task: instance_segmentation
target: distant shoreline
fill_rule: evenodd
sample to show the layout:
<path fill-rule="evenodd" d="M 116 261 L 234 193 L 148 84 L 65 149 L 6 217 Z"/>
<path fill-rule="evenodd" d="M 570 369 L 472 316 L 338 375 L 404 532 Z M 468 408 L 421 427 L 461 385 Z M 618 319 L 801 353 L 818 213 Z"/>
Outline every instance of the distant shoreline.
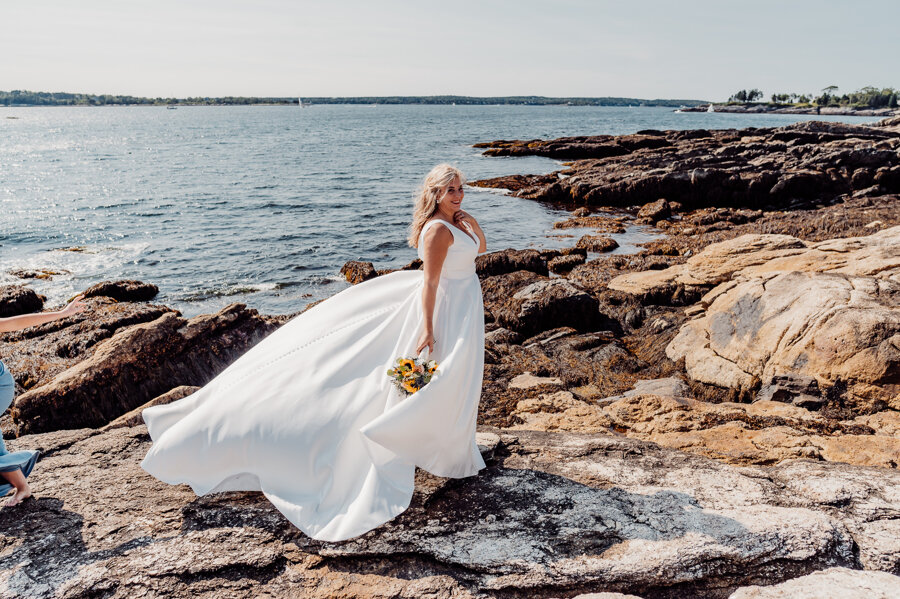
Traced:
<path fill-rule="evenodd" d="M 136 105 L 155 106 L 285 105 L 340 104 L 362 104 L 477 105 L 538 105 L 605 106 L 640 106 L 689 107 L 709 103 L 703 100 L 622 98 L 618 97 L 565 97 L 519 96 L 485 97 L 461 96 L 380 96 L 338 97 L 243 97 L 229 96 L 223 97 L 153 98 L 119 95 L 76 94 L 63 92 L 36 92 L 16 90 L 8 92 L 0 91 L 0 106 L 17 107 L 42 106 L 132 106 Z"/>
<path fill-rule="evenodd" d="M 712 104 L 713 112 L 740 114 L 793 114 L 835 116 L 866 116 L 887 117 L 900 115 L 900 109 L 890 108 L 860 108 L 833 106 L 792 106 L 765 104 Z M 689 107 L 681 107 L 676 111 L 685 112 L 709 112 L 710 103 Z"/>

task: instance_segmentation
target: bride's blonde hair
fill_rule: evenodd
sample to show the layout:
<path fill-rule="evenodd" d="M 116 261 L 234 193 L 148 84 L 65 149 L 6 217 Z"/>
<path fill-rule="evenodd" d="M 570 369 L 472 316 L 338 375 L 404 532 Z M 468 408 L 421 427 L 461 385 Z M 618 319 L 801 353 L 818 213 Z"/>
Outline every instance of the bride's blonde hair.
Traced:
<path fill-rule="evenodd" d="M 418 247 L 419 236 L 426 222 L 437 210 L 437 201 L 442 198 L 447 188 L 458 177 L 460 185 L 464 185 L 466 181 L 464 176 L 460 170 L 444 162 L 434 167 L 426 176 L 421 187 L 416 192 L 412 223 L 409 227 L 408 244 L 413 247 Z"/>

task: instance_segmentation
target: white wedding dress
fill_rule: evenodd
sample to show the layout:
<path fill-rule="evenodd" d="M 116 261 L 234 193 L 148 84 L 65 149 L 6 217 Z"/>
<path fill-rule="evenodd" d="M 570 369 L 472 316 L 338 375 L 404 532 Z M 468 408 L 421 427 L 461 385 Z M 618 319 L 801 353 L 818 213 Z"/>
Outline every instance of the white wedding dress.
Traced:
<path fill-rule="evenodd" d="M 395 271 L 345 289 L 289 321 L 252 348 L 196 393 L 170 404 L 151 407 L 141 413 L 154 443 L 141 464 L 148 473 L 169 484 L 187 483 L 199 496 L 218 491 L 259 490 L 297 527 L 316 540 L 337 541 L 360 535 L 397 516 L 408 507 L 413 493 L 415 465 L 438 476 L 459 478 L 474 475 L 485 466 L 474 438 L 483 375 L 484 327 L 481 287 L 473 264 L 479 245 L 474 238 L 446 221 L 432 218 L 420 234 L 419 254 L 422 258 L 422 237 L 428 228 L 443 223 L 455 237 L 442 268 L 433 317 L 435 342 L 430 358 L 438 361 L 438 371 L 428 386 L 408 397 L 397 391 L 387 374 L 397 357 L 413 355 L 424 324 L 422 305 L 423 271 Z"/>

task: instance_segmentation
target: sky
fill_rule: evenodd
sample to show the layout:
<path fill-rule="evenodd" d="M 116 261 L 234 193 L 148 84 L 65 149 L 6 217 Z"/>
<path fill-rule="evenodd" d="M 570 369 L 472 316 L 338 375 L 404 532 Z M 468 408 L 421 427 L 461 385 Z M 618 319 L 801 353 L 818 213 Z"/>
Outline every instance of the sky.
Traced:
<path fill-rule="evenodd" d="M 815 1 L 599 0 L 332 0 L 326 1 L 234 0 L 4 0 L 0 25 L 0 90 L 60 91 L 171 97 L 242 95 L 246 96 L 533 95 L 724 100 L 739 89 L 759 88 L 767 97 L 774 92 L 810 93 L 835 84 L 843 93 L 868 86 L 900 88 L 900 35 L 900 0 Z"/>

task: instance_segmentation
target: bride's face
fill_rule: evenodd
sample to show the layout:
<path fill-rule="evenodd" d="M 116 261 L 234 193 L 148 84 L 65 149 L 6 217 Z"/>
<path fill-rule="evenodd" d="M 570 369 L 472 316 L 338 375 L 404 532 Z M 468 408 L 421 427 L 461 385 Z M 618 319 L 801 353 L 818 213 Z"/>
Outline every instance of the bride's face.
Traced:
<path fill-rule="evenodd" d="M 459 178 L 455 178 L 445 189 L 444 194 L 441 200 L 441 203 L 449 212 L 454 213 L 460 209 L 464 194 L 463 186 Z"/>

